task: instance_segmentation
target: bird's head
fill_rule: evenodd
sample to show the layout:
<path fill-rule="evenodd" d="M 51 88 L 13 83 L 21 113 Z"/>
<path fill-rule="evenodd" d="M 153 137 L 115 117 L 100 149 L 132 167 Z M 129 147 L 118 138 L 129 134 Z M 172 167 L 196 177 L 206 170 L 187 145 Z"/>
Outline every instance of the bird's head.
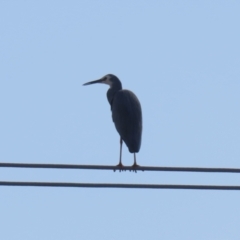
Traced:
<path fill-rule="evenodd" d="M 102 83 L 106 84 L 110 86 L 110 88 L 114 88 L 116 87 L 122 89 L 122 86 L 120 81 L 115 75 L 111 74 L 106 74 L 108 75 L 103 76 L 101 79 L 88 82 L 82 85 L 88 85 L 98 83 Z"/>

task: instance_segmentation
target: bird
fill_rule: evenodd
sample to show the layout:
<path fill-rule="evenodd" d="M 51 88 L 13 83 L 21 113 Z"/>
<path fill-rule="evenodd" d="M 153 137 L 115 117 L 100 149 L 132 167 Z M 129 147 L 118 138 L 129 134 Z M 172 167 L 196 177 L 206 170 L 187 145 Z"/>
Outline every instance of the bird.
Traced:
<path fill-rule="evenodd" d="M 137 164 L 136 155 L 139 151 L 141 146 L 142 132 L 142 112 L 141 105 L 136 95 L 130 90 L 122 89 L 122 84 L 118 77 L 112 74 L 108 74 L 97 80 L 91 81 L 84 84 L 84 86 L 97 83 L 101 83 L 106 84 L 110 87 L 107 92 L 107 99 L 110 105 L 112 113 L 112 119 L 115 125 L 116 129 L 120 136 L 120 151 L 119 164 L 115 166 L 121 169 L 124 167 L 122 163 L 122 143 L 124 142 L 128 148 L 129 152 L 134 154 L 134 162 L 132 166 L 135 169 L 140 166 Z"/>

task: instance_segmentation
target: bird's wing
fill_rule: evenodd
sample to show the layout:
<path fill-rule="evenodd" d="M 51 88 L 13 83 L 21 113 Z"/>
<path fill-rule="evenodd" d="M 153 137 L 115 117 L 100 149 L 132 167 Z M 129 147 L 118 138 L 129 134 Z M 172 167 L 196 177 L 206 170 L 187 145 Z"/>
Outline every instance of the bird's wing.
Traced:
<path fill-rule="evenodd" d="M 116 93 L 113 100 L 112 105 L 112 115 L 113 121 L 118 132 L 128 147 L 130 152 L 138 152 L 140 148 L 141 143 L 142 123 L 142 116 L 141 107 L 140 103 L 135 94 L 128 90 L 121 90 Z"/>

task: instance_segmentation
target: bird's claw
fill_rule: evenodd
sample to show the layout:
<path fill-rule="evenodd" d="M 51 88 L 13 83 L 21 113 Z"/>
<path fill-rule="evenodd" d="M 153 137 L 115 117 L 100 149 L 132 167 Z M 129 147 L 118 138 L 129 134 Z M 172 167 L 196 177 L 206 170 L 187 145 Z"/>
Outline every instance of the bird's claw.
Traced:
<path fill-rule="evenodd" d="M 140 169 L 136 169 L 140 167 L 141 166 L 135 163 L 132 165 L 132 169 L 130 169 L 130 173 L 132 171 L 136 173 L 138 172 L 136 171 Z M 144 171 L 143 169 L 142 171 Z"/>
<path fill-rule="evenodd" d="M 122 163 L 118 163 L 120 164 L 116 165 L 116 169 L 113 169 L 114 173 L 116 170 L 119 170 L 119 172 L 124 171 L 126 171 L 126 169 L 124 169 L 124 165 Z M 128 170 L 131 172 L 132 171 L 136 173 L 137 173 L 137 170 L 141 170 L 137 168 L 141 167 L 137 164 L 135 163 L 130 167 L 132 168 Z M 142 171 L 144 171 L 143 169 Z"/>
<path fill-rule="evenodd" d="M 135 169 L 139 167 L 139 164 L 138 166 L 135 162 L 132 166 L 132 169 L 130 169 L 130 173 L 132 171 L 136 173 L 137 173 L 137 169 Z"/>
<path fill-rule="evenodd" d="M 122 163 L 118 163 L 120 164 L 116 165 L 116 169 L 112 170 L 115 172 L 117 170 L 119 170 L 119 172 L 123 171 L 127 171 L 124 169 L 123 170 L 124 166 Z"/>

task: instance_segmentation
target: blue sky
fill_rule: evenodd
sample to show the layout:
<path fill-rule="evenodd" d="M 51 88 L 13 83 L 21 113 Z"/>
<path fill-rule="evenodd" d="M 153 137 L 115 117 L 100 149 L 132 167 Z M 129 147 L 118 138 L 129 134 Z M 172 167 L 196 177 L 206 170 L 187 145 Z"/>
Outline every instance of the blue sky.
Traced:
<path fill-rule="evenodd" d="M 137 158 L 139 165 L 156 166 L 231 167 L 240 168 L 240 107 L 240 46 L 239 15 L 240 3 L 235 1 L 71 1 L 1 1 L 0 6 L 0 108 L 1 112 L 0 127 L 0 162 L 87 164 L 112 165 L 118 164 L 119 152 L 119 137 L 112 122 L 110 108 L 106 98 L 107 86 L 98 84 L 82 87 L 83 83 L 97 79 L 108 73 L 113 73 L 119 77 L 124 88 L 132 90 L 141 102 L 143 114 L 143 131 L 142 146 Z M 0 187 L 0 239 L 10 240 L 19 239 L 126 239 L 169 239 L 222 240 L 239 238 L 240 193 L 223 191 L 152 190 L 116 189 L 81 189 L 14 187 Z M 236 174 L 166 173 L 138 172 L 140 173 L 101 171 L 65 170 L 0 169 L 0 181 L 50 181 L 111 183 L 204 184 L 240 185 L 240 177 Z M 123 163 L 130 166 L 133 162 L 133 156 L 123 145 Z"/>

